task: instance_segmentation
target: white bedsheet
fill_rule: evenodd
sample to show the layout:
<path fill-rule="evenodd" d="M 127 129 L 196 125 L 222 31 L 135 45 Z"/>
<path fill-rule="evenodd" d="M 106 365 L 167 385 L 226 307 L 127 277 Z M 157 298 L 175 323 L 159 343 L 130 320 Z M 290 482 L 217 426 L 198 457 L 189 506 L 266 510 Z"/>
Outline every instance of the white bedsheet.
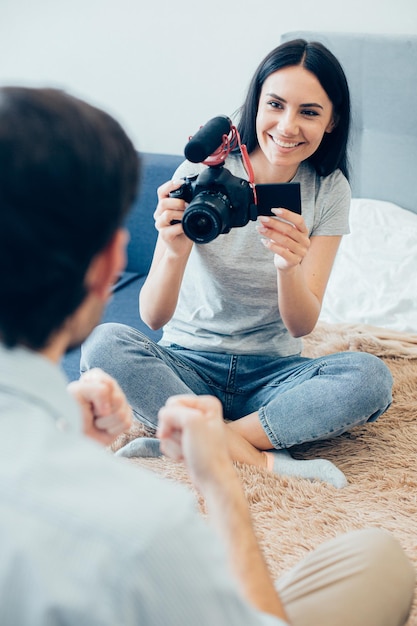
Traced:
<path fill-rule="evenodd" d="M 392 203 L 368 199 L 352 199 L 350 218 L 351 234 L 343 237 L 328 285 L 323 304 L 320 320 L 331 323 L 347 322 L 352 323 L 364 323 L 406 332 L 417 333 L 417 215 Z"/>

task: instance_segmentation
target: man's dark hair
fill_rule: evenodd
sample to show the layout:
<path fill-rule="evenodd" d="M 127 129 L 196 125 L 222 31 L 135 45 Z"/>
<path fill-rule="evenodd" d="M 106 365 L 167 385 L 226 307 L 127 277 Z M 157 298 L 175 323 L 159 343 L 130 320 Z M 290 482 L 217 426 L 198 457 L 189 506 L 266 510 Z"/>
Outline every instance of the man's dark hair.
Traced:
<path fill-rule="evenodd" d="M 61 328 L 65 320 L 74 313 L 86 296 L 84 281 L 86 272 L 94 256 L 104 248 L 123 221 L 137 193 L 139 161 L 137 152 L 121 126 L 107 113 L 59 90 L 21 87 L 2 87 L 0 94 L 0 338 L 7 347 L 23 344 L 33 349 L 45 348 L 52 333 Z"/>
<path fill-rule="evenodd" d="M 238 127 L 242 142 L 246 144 L 249 154 L 259 145 L 256 133 L 256 119 L 261 91 L 263 84 L 269 75 L 281 69 L 291 66 L 301 66 L 315 75 L 332 103 L 335 127 L 331 133 L 326 133 L 318 149 L 308 160 L 314 167 L 320 176 L 326 176 L 339 168 L 348 179 L 348 166 L 347 149 L 351 118 L 350 103 L 350 94 L 345 74 L 341 65 L 334 55 L 322 44 L 318 42 L 308 42 L 302 39 L 295 39 L 282 44 L 270 52 L 259 65 L 251 81 L 246 98 L 240 110 L 240 120 Z"/>

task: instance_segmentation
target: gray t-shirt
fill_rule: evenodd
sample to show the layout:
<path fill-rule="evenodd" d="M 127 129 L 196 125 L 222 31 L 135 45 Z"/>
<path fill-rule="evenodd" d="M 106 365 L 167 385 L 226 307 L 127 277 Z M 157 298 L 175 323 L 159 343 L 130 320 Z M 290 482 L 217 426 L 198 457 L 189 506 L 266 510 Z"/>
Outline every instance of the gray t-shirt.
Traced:
<path fill-rule="evenodd" d="M 260 236 L 256 229 L 256 222 L 250 221 L 246 226 L 232 229 L 228 234 L 223 234 L 208 244 L 194 244 L 184 275 L 178 302 L 174 315 L 164 328 L 161 345 L 177 344 L 194 350 L 235 354 L 256 354 L 286 356 L 297 354 L 301 351 L 301 340 L 292 337 L 284 325 L 277 306 L 277 279 L 272 253 L 263 246 Z M 302 163 L 292 181 L 301 183 L 302 213 L 310 235 L 342 235 L 349 232 L 348 217 L 351 196 L 349 184 L 343 174 L 338 170 L 326 177 L 320 177 L 308 163 Z M 235 176 L 248 179 L 240 155 L 230 155 L 224 164 Z M 174 173 L 174 180 L 198 173 L 206 166 L 185 162 Z"/>

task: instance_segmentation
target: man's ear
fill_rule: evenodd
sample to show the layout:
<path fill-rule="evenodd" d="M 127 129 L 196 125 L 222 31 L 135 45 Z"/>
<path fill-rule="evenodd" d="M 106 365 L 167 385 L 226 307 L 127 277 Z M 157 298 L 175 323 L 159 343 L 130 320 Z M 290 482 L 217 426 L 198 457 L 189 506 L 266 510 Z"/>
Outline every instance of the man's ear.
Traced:
<path fill-rule="evenodd" d="M 89 292 L 105 302 L 107 301 L 111 293 L 111 289 L 126 265 L 126 248 L 128 240 L 128 233 L 126 229 L 119 228 L 114 234 L 105 248 L 94 257 L 86 274 L 85 284 Z"/>

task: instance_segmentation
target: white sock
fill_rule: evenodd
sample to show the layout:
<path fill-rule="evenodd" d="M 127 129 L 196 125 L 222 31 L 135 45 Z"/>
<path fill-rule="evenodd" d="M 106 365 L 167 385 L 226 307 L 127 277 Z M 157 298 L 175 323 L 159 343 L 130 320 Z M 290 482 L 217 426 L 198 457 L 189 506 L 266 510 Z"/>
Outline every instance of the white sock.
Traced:
<path fill-rule="evenodd" d="M 140 437 L 133 440 L 115 452 L 115 455 L 129 458 L 136 457 L 158 457 L 162 456 L 160 449 L 160 442 L 158 438 L 144 437 Z"/>
<path fill-rule="evenodd" d="M 325 459 L 302 460 L 294 459 L 287 450 L 275 450 L 266 452 L 268 463 L 268 469 L 276 474 L 304 478 L 311 480 L 317 479 L 330 484 L 337 488 L 344 488 L 348 483 L 346 477 L 334 464 Z"/>

